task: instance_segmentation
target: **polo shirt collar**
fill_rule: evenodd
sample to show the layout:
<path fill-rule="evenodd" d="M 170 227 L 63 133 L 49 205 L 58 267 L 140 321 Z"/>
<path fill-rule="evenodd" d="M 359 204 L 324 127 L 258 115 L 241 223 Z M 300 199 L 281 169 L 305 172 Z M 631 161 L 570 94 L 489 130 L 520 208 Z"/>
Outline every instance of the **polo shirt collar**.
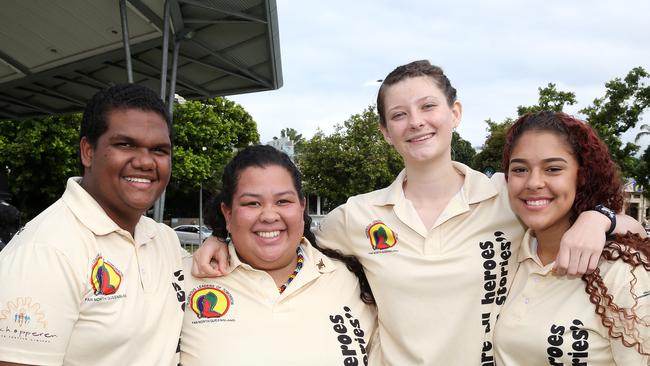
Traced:
<path fill-rule="evenodd" d="M 79 221 L 97 236 L 101 236 L 109 234 L 113 232 L 117 232 L 126 237 L 131 237 L 129 232 L 119 227 L 106 213 L 96 200 L 80 185 L 82 177 L 73 177 L 68 179 L 65 192 L 61 198 Z M 135 238 L 132 240 L 137 244 L 143 244 L 152 240 L 155 236 L 156 231 L 154 222 L 149 222 L 140 218 L 135 228 Z"/>
<path fill-rule="evenodd" d="M 525 234 L 522 240 L 522 244 L 518 256 L 518 261 L 520 265 L 524 262 L 531 261 L 531 265 L 538 269 L 538 273 L 545 275 L 550 274 L 553 267 L 554 261 L 544 266 L 541 262 L 536 252 L 536 249 L 538 244 L 532 232 L 532 230 L 528 229 Z"/>
<path fill-rule="evenodd" d="M 301 270 L 300 273 L 306 272 L 317 276 L 323 273 L 333 272 L 336 268 L 332 260 L 318 250 L 314 248 L 308 240 L 304 236 L 300 244 L 304 252 L 305 261 Z M 228 247 L 230 258 L 230 263 L 231 273 L 236 268 L 240 266 L 247 269 L 253 269 L 253 267 L 241 261 L 237 253 L 233 244 L 229 244 Z"/>
<path fill-rule="evenodd" d="M 453 167 L 461 174 L 465 177 L 462 192 L 462 198 L 468 204 L 475 204 L 493 197 L 497 195 L 498 191 L 494 185 L 490 178 L 481 173 L 474 170 L 459 162 L 452 162 Z M 404 197 L 403 184 L 407 178 L 405 168 L 399 174 L 392 184 L 378 194 L 372 203 L 378 206 L 395 205 Z"/>

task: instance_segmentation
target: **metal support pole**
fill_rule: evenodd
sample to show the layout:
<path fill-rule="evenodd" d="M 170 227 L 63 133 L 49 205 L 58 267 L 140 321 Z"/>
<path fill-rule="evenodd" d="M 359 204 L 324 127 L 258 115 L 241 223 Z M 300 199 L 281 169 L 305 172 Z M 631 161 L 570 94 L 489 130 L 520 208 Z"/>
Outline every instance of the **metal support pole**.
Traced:
<path fill-rule="evenodd" d="M 167 72 L 167 68 L 169 41 L 169 31 L 170 5 L 170 1 L 166 0 L 164 6 L 163 33 L 162 56 L 161 74 L 160 83 L 161 81 L 160 90 L 160 96 L 163 101 L 166 100 L 166 92 Z"/>
<path fill-rule="evenodd" d="M 125 57 L 127 72 L 127 78 L 129 83 L 133 83 L 133 76 L 131 54 L 130 50 L 129 37 L 128 22 L 127 15 L 126 0 L 120 0 L 120 13 L 122 29 L 123 46 L 125 53 Z"/>
<path fill-rule="evenodd" d="M 161 83 L 160 88 L 160 96 L 163 101 L 166 100 L 167 67 L 169 34 L 170 1 L 166 0 L 164 5 L 163 34 L 162 56 L 162 60 L 160 81 Z M 162 223 L 163 219 L 165 200 L 165 192 L 164 190 L 159 199 L 154 203 L 154 220 Z M 174 106 L 168 106 L 169 110 Z M 175 67 L 174 72 L 175 74 Z"/>
<path fill-rule="evenodd" d="M 174 47 L 172 61 L 171 77 L 170 82 L 170 88 L 168 100 L 168 111 L 170 116 L 173 120 L 173 108 L 175 96 L 175 91 L 178 61 L 180 45 L 180 39 L 174 42 Z"/>
<path fill-rule="evenodd" d="M 203 199 L 202 197 L 203 195 L 202 182 L 200 182 L 199 206 L 199 245 L 201 245 L 203 241 L 203 233 L 202 229 L 203 225 L 203 207 L 202 203 Z"/>

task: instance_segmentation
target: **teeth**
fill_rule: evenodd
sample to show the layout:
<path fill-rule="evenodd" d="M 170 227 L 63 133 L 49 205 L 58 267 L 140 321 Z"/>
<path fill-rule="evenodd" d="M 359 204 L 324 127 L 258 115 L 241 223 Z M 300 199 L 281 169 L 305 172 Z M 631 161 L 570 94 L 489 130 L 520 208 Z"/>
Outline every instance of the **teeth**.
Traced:
<path fill-rule="evenodd" d="M 272 238 L 276 237 L 280 235 L 280 231 L 271 231 L 269 232 L 256 232 L 256 236 L 257 235 L 264 238 Z"/>
<path fill-rule="evenodd" d="M 428 134 L 417 138 L 411 139 L 411 142 L 417 142 L 425 140 L 433 136 L 433 134 Z"/>
<path fill-rule="evenodd" d="M 151 181 L 151 180 L 143 178 L 130 177 L 126 177 L 125 180 L 132 182 L 143 183 L 150 183 Z"/>
<path fill-rule="evenodd" d="M 542 206 L 546 205 L 551 201 L 547 200 L 539 200 L 531 201 L 527 200 L 526 203 L 527 205 L 532 206 Z"/>

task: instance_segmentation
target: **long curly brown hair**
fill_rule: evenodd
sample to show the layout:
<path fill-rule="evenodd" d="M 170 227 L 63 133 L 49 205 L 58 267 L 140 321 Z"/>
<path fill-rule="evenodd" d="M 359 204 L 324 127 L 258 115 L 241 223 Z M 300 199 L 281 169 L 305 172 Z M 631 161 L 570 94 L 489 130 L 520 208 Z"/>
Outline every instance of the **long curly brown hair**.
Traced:
<path fill-rule="evenodd" d="M 602 253 L 602 258 L 610 261 L 621 260 L 629 265 L 631 276 L 629 292 L 634 304 L 630 307 L 621 307 L 614 300 L 600 274 L 599 267 L 593 273 L 583 275 L 582 279 L 586 284 L 586 291 L 590 300 L 596 307 L 595 311 L 601 319 L 602 324 L 607 328 L 611 339 L 620 339 L 625 346 L 636 349 L 640 354 L 650 356 L 650 339 L 645 331 L 641 333 L 640 329 L 648 329 L 650 325 L 650 315 L 641 315 L 636 312 L 639 306 L 639 298 L 646 294 L 636 292 L 635 286 L 637 279 L 634 270 L 640 267 L 646 271 L 650 271 L 650 238 L 643 238 L 629 232 L 624 235 L 615 235 L 612 241 L 608 242 Z"/>
<path fill-rule="evenodd" d="M 527 131 L 540 131 L 551 132 L 564 139 L 572 151 L 579 165 L 575 200 L 571 208 L 571 222 L 575 221 L 580 213 L 592 209 L 599 203 L 619 212 L 623 206 L 622 183 L 617 165 L 611 158 L 607 146 L 587 123 L 565 113 L 544 111 L 536 113 L 529 113 L 520 117 L 508 131 L 503 152 L 503 166 L 507 180 L 511 154 L 520 137 Z M 628 308 L 619 306 L 614 300 L 603 280 L 599 269 L 582 277 L 591 303 L 595 304 L 595 312 L 601 319 L 601 323 L 607 328 L 610 338 L 619 339 L 627 347 L 634 348 L 641 354 L 650 356 L 650 340 L 639 330 L 650 328 L 650 315 L 644 316 L 637 315 L 639 294 L 635 293 L 634 286 L 638 279 L 633 271 L 640 267 L 650 272 L 650 239 L 629 233 L 611 237 L 603 250 L 602 258 L 610 261 L 621 260 L 629 264 L 632 277 L 630 295 L 634 301 L 634 305 Z"/>

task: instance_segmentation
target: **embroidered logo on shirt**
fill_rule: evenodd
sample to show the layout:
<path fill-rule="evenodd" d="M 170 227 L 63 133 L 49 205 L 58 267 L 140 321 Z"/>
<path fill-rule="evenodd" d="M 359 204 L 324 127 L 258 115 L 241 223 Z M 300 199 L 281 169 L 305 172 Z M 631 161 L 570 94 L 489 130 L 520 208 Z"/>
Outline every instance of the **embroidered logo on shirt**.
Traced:
<path fill-rule="evenodd" d="M 92 265 L 91 276 L 91 284 L 94 290 L 94 295 L 112 295 L 118 290 L 122 280 L 122 274 L 116 267 L 106 260 L 99 254 Z"/>
<path fill-rule="evenodd" d="M 0 339 L 4 338 L 22 341 L 50 343 L 50 339 L 58 335 L 44 331 L 47 327 L 48 323 L 40 304 L 32 301 L 31 297 L 17 297 L 12 301 L 8 301 L 0 311 Z"/>
<path fill-rule="evenodd" d="M 198 319 L 204 319 L 221 318 L 227 313 L 230 308 L 232 300 L 232 296 L 225 289 L 209 286 L 204 286 L 192 291 L 189 300 L 189 306 L 196 315 Z"/>
<path fill-rule="evenodd" d="M 41 328 L 46 328 L 47 324 L 44 313 L 41 311 L 39 303 L 33 303 L 31 297 L 18 297 L 13 301 L 9 301 L 6 305 L 4 309 L 0 310 L 0 320 L 9 320 L 13 318 L 15 324 L 21 327 L 31 325 L 40 325 Z"/>
<path fill-rule="evenodd" d="M 371 245 L 374 250 L 385 250 L 391 248 L 397 244 L 397 237 L 396 233 L 392 230 L 385 224 L 381 221 L 373 221 L 366 229 L 366 235 L 369 239 Z"/>

